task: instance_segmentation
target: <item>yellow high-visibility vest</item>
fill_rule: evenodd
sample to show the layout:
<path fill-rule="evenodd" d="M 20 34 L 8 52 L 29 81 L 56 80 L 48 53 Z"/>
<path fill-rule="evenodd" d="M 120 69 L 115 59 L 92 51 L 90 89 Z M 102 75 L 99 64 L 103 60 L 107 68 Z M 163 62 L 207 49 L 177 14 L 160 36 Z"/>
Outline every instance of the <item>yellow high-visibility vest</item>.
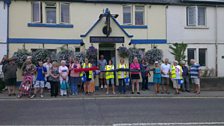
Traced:
<path fill-rule="evenodd" d="M 113 79 L 114 77 L 114 72 L 106 72 L 106 79 L 108 80 L 109 79 Z M 106 65 L 106 68 L 105 66 L 106 71 L 113 70 L 114 70 L 114 65 Z"/>
<path fill-rule="evenodd" d="M 91 71 L 89 71 L 89 77 L 88 78 L 92 79 L 92 76 L 93 72 Z M 92 64 L 90 62 L 88 65 L 88 68 L 91 68 L 92 66 Z M 86 68 L 86 63 L 83 63 L 83 64 L 82 68 Z M 83 72 L 81 72 L 80 74 L 81 78 L 83 76 Z"/>
<path fill-rule="evenodd" d="M 121 79 L 128 77 L 127 76 L 127 72 L 124 72 L 123 70 L 124 74 L 124 77 L 122 78 L 122 71 L 117 71 L 119 72 L 117 73 L 118 75 L 118 79 Z M 122 64 L 119 64 L 118 67 L 118 69 L 121 69 L 122 68 Z M 124 69 L 128 68 L 126 63 L 125 65 L 124 63 Z"/>
<path fill-rule="evenodd" d="M 176 68 L 173 64 L 171 67 L 171 77 L 172 79 L 176 78 Z"/>

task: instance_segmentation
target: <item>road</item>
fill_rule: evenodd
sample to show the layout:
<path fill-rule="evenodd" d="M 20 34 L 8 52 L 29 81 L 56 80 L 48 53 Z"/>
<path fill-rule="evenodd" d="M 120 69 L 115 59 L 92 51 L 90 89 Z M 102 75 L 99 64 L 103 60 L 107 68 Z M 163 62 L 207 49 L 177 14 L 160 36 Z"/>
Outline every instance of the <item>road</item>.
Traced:
<path fill-rule="evenodd" d="M 173 123 L 177 124 L 178 123 L 219 122 L 224 122 L 224 98 L 87 98 L 71 99 L 67 98 L 63 99 L 50 99 L 38 100 L 40 99 L 28 100 L 17 99 L 11 100 L 0 100 L 0 124 L 3 125 L 111 125 L 118 126 L 123 124 L 142 125 L 149 125 L 154 123 L 155 125 Z"/>

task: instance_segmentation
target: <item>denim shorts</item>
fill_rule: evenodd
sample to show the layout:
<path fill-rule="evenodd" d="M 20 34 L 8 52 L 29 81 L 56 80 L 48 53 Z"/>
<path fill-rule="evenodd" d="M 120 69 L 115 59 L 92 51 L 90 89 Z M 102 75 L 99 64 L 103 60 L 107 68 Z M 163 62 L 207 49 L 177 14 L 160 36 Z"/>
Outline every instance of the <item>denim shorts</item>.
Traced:
<path fill-rule="evenodd" d="M 107 79 L 106 81 L 108 86 L 110 84 L 113 85 L 114 85 L 114 78 L 110 78 L 112 79 Z"/>

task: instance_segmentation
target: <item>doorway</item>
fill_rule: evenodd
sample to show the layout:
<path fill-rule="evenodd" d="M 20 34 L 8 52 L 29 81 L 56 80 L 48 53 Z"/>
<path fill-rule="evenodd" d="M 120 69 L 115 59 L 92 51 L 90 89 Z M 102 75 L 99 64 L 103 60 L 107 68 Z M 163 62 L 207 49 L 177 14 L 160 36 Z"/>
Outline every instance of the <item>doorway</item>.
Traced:
<path fill-rule="evenodd" d="M 107 64 L 109 60 L 112 60 L 113 63 L 116 67 L 116 63 L 115 50 L 115 44 L 99 44 L 99 57 L 100 59 L 100 55 L 104 55 L 105 60 L 106 58 Z"/>

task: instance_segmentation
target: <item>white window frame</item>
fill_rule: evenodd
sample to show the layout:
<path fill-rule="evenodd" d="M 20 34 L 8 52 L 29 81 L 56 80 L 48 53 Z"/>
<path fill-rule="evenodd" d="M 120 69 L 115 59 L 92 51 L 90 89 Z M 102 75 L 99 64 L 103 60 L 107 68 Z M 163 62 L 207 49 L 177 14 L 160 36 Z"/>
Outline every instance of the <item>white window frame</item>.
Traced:
<path fill-rule="evenodd" d="M 56 17 L 55 23 L 51 23 L 47 22 L 47 8 L 51 8 L 51 6 L 47 6 L 47 2 L 51 2 L 52 1 L 48 1 L 46 2 L 45 3 L 45 17 L 46 21 L 45 22 L 49 24 L 57 24 L 57 19 L 58 21 L 57 17 L 58 19 L 57 12 L 57 2 L 53 2 L 51 3 L 55 3 L 55 7 L 54 5 L 56 13 L 55 15 Z M 52 7 L 53 9 L 53 6 Z"/>
<path fill-rule="evenodd" d="M 206 27 L 207 25 L 207 11 L 206 7 L 200 6 L 188 6 L 187 8 L 186 6 L 187 14 L 187 26 L 200 27 Z M 198 8 L 201 7 L 205 8 L 205 20 L 204 18 L 205 22 L 205 25 L 199 25 L 199 20 L 198 22 L 199 18 L 198 17 L 199 13 Z M 189 8 L 194 8 L 195 10 L 195 16 L 194 14 L 195 18 L 194 16 L 195 20 L 194 22 L 196 23 L 194 24 L 189 24 L 190 20 L 189 15 Z"/>
<path fill-rule="evenodd" d="M 65 24 L 69 24 L 70 23 L 70 3 L 66 2 L 61 2 L 60 5 L 60 23 Z M 68 18 L 68 22 L 63 22 L 62 19 L 62 7 L 63 3 L 64 5 L 68 5 L 69 7 L 69 13 Z"/>
<path fill-rule="evenodd" d="M 41 11 L 42 7 L 41 9 L 42 3 L 41 1 L 34 1 L 32 2 L 31 3 L 32 9 L 31 13 L 32 11 L 32 22 L 35 23 L 41 23 L 42 22 L 42 18 L 41 20 L 42 16 L 42 9 Z M 34 7 L 33 9 L 34 4 L 35 4 L 38 3 L 39 5 L 39 20 L 35 21 L 34 20 Z"/>
<path fill-rule="evenodd" d="M 133 25 L 133 6 L 131 5 L 123 5 L 123 24 L 126 25 Z M 130 16 L 131 14 L 130 21 L 132 22 L 128 23 L 125 23 L 124 20 L 124 8 L 126 7 L 130 7 Z"/>
<path fill-rule="evenodd" d="M 140 25 L 139 26 L 145 25 L 145 6 L 143 5 L 135 5 L 135 16 L 134 17 L 135 25 Z M 137 11 L 142 12 L 143 12 L 143 17 L 142 21 L 143 19 L 143 24 L 139 24 L 141 25 L 137 24 L 136 23 L 136 13 Z M 144 9 L 142 11 L 136 10 L 136 7 L 142 7 Z"/>

